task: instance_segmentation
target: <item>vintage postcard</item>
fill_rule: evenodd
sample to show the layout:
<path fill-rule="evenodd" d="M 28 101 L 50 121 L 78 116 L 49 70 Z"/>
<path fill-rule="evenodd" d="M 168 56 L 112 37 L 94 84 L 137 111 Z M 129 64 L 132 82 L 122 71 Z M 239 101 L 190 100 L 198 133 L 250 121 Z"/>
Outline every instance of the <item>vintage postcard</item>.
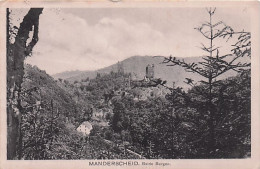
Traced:
<path fill-rule="evenodd" d="M 1 141 L 1 169 L 30 168 L 68 169 L 103 168 L 144 168 L 148 169 L 167 168 L 213 168 L 260 169 L 259 99 L 260 31 L 259 2 L 163 2 L 155 1 L 145 2 L 115 1 L 55 2 L 10 1 L 0 3 L 0 12 L 1 90 L 0 106 L 1 110 Z"/>

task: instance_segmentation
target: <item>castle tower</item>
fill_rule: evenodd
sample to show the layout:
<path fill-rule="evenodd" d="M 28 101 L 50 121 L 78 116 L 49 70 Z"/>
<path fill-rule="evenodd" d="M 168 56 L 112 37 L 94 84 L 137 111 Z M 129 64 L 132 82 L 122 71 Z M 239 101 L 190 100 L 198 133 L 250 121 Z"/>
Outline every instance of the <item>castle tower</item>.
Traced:
<path fill-rule="evenodd" d="M 151 79 L 155 78 L 154 77 L 154 64 L 150 65 L 149 63 L 146 67 L 146 78 Z"/>
<path fill-rule="evenodd" d="M 123 64 L 119 62 L 117 64 L 117 70 L 118 74 L 124 74 L 124 71 Z"/>

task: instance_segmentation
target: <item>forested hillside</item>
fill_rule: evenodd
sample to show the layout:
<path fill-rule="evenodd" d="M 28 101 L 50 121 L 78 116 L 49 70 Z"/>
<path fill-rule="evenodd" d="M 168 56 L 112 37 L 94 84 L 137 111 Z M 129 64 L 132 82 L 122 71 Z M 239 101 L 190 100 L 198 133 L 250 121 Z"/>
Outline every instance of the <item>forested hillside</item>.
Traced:
<path fill-rule="evenodd" d="M 205 107 L 205 100 L 199 91 L 203 91 L 204 85 L 195 86 L 186 92 L 179 88 L 169 89 L 163 86 L 151 87 L 126 87 L 124 81 L 130 74 L 114 73 L 99 75 L 94 79 L 83 82 L 71 83 L 67 81 L 55 80 L 43 71 L 34 66 L 26 65 L 25 77 L 23 88 L 25 98 L 23 102 L 24 114 L 22 118 L 22 128 L 23 140 L 21 140 L 22 148 L 19 153 L 22 159 L 76 159 L 81 158 L 85 159 L 108 158 L 197 158 L 207 158 L 208 151 L 206 146 L 208 141 L 207 113 Z M 216 158 L 237 158 L 250 157 L 250 71 L 237 76 L 221 81 L 222 87 L 214 87 L 214 103 L 218 117 L 216 132 L 218 136 Z M 75 130 L 82 121 L 91 121 L 93 128 L 89 137 L 84 137 Z"/>
<path fill-rule="evenodd" d="M 100 133 L 106 139 L 118 142 L 125 145 L 131 149 L 147 158 L 208 158 L 209 154 L 207 146 L 210 138 L 208 125 L 207 122 L 209 117 L 206 106 L 207 102 L 206 95 L 200 93 L 206 90 L 204 85 L 199 85 L 186 92 L 178 88 L 171 89 L 171 92 L 162 97 L 154 97 L 144 100 L 134 100 L 132 95 L 126 95 L 114 101 L 113 106 L 113 115 L 108 119 L 110 124 L 108 128 L 94 129 L 92 134 Z M 250 71 L 240 75 L 221 81 L 219 87 L 215 87 L 213 90 L 214 109 L 217 113 L 217 117 L 215 134 L 217 135 L 216 145 L 216 151 L 215 158 L 241 158 L 250 156 L 250 95 Z M 142 88 L 140 88 L 140 93 L 142 93 Z"/>
<path fill-rule="evenodd" d="M 22 89 L 23 99 L 21 104 L 23 110 L 21 131 L 22 137 L 19 143 L 21 147 L 19 151 L 19 158 L 24 159 L 93 159 L 104 158 L 102 154 L 109 152 L 110 158 L 134 158 L 132 154 L 128 154 L 128 156 L 114 144 L 100 138 L 100 135 L 96 135 L 86 138 L 75 129 L 84 121 L 90 121 L 94 126 L 94 130 L 104 126 L 108 126 L 106 118 L 110 116 L 96 116 L 97 110 L 103 109 L 107 110 L 111 108 L 104 104 L 99 103 L 103 97 L 94 97 L 96 93 L 87 98 L 83 90 L 76 85 L 70 84 L 67 82 L 62 82 L 55 80 L 44 71 L 41 70 L 35 66 L 25 65 L 25 72 L 24 81 L 22 85 Z M 95 92 L 99 92 L 99 89 L 95 87 Z M 96 86 L 94 85 L 90 87 L 88 88 L 93 88 Z M 96 107 L 93 113 L 93 107 Z M 97 80 L 97 82 L 103 80 Z"/>

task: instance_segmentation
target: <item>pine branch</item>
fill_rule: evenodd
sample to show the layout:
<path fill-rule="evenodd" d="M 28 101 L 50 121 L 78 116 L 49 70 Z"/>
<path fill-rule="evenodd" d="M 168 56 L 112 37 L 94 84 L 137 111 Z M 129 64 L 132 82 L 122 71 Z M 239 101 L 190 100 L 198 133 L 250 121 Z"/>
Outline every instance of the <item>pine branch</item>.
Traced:
<path fill-rule="evenodd" d="M 176 66 L 176 65 L 180 66 L 184 68 L 188 71 L 191 71 L 197 73 L 202 76 L 206 78 L 208 77 L 207 72 L 204 70 L 199 68 L 196 63 L 190 63 L 192 64 L 186 63 L 183 59 L 182 61 L 178 59 L 175 58 L 177 57 L 172 57 L 170 56 L 169 58 L 165 57 L 163 62 L 161 63 L 170 63 L 168 62 L 174 63 L 167 66 Z"/>

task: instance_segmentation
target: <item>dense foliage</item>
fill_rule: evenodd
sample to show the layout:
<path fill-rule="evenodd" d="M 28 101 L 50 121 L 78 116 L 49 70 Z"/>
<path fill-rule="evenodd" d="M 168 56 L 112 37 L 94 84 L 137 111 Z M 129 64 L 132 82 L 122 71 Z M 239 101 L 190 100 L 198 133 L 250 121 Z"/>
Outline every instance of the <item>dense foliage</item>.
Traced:
<path fill-rule="evenodd" d="M 144 100 L 135 98 L 134 90 L 129 90 L 129 94 L 113 99 L 111 107 L 114 113 L 108 115 L 106 119 L 109 121 L 109 127 L 94 128 L 92 135 L 98 135 L 102 138 L 124 146 L 127 143 L 126 147 L 131 150 L 139 154 L 146 158 L 209 158 L 210 154 L 206 145 L 210 140 L 208 122 L 209 115 L 207 109 L 207 93 L 205 93 L 205 85 L 201 84 L 193 87 L 189 91 L 184 91 L 180 88 L 174 88 L 164 97 L 150 97 Z M 250 101 L 251 97 L 250 82 L 251 76 L 249 70 L 236 76 L 220 81 L 218 85 L 214 86 L 213 91 L 213 109 L 216 113 L 216 127 L 215 131 L 216 139 L 216 151 L 215 158 L 240 158 L 250 156 L 250 126 L 251 122 L 250 117 Z M 139 95 L 145 94 L 145 90 L 139 89 Z M 102 82 L 102 76 L 98 78 Z"/>
<path fill-rule="evenodd" d="M 114 112 L 118 117 L 112 119 L 111 127 L 117 132 L 121 134 L 127 133 L 131 134 L 127 141 L 131 142 L 146 158 L 209 158 L 210 154 L 206 146 L 210 140 L 209 135 L 209 128 L 207 123 L 208 117 L 207 108 L 207 100 L 197 91 L 203 91 L 204 85 L 194 87 L 187 92 L 182 91 L 180 88 L 173 89 L 171 93 L 166 95 L 166 99 L 158 98 L 139 102 L 135 102 L 125 99 L 120 100 L 120 102 L 116 104 L 121 106 L 115 106 Z M 232 78 L 221 81 L 222 85 L 213 89 L 214 93 L 213 103 L 217 121 L 215 132 L 216 136 L 216 153 L 215 158 L 240 158 L 250 156 L 250 126 L 251 122 L 250 117 L 250 71 Z"/>

